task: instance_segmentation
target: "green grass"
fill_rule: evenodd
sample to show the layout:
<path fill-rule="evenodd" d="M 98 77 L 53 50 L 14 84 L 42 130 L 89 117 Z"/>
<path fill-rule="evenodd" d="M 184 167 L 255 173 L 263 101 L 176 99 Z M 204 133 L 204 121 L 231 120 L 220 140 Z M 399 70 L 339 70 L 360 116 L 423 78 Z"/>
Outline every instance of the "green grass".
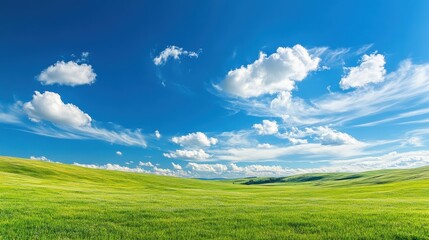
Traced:
<path fill-rule="evenodd" d="M 289 177 L 267 184 L 241 184 L 251 179 L 216 181 L 197 180 L 81 168 L 76 166 L 4 157 L 0 157 L 0 239 L 429 239 L 429 167 L 405 170 L 376 171 L 356 174 L 314 174 Z"/>

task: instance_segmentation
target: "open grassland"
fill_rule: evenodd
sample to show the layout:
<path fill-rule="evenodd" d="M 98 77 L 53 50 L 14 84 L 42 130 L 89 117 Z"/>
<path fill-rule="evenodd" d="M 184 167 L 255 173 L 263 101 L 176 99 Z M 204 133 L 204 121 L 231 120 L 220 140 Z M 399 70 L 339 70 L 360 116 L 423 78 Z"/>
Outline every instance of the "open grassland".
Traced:
<path fill-rule="evenodd" d="M 68 165 L 5 157 L 0 157 L 0 239 L 429 239 L 429 167 L 405 170 L 378 171 L 356 174 L 316 174 L 288 177 L 264 182 L 267 178 L 244 179 L 223 181 L 208 181 L 89 169 Z"/>

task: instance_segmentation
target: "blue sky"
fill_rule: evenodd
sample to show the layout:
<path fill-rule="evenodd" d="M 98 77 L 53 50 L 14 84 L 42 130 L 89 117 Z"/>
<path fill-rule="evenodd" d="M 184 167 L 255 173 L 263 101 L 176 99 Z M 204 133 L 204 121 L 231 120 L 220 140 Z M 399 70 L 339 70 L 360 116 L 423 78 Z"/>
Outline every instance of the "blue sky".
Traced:
<path fill-rule="evenodd" d="M 429 108 L 429 34 L 428 1 L 413 1 L 412 5 L 405 1 L 330 1 L 323 3 L 300 1 L 132 1 L 126 3 L 98 1 L 41 1 L 1 1 L 0 9 L 0 154 L 82 165 L 88 167 L 189 177 L 279 176 L 307 172 L 340 171 L 359 171 L 377 169 L 415 167 L 429 164 L 428 138 Z"/>

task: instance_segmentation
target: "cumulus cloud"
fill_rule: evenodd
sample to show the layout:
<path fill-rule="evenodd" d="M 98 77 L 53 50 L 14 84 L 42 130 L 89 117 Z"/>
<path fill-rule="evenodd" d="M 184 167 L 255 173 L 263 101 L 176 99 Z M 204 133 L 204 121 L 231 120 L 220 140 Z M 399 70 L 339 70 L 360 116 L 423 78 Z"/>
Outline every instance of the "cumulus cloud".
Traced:
<path fill-rule="evenodd" d="M 25 103 L 23 106 L 24 111 L 25 111 L 30 119 L 35 122 L 48 121 L 58 125 L 62 125 L 75 127 L 90 126 L 92 120 L 90 116 L 82 111 L 76 106 L 69 103 L 65 104 L 62 100 L 59 94 L 52 92 L 47 91 L 42 94 L 36 90 L 32 100 L 32 101 Z"/>
<path fill-rule="evenodd" d="M 217 87 L 231 95 L 243 98 L 257 97 L 266 94 L 272 94 L 284 91 L 289 92 L 295 88 L 295 82 L 300 81 L 307 77 L 309 72 L 317 70 L 320 59 L 309 54 L 308 50 L 300 45 L 296 45 L 292 48 L 286 47 L 279 47 L 276 52 L 269 56 L 261 51 L 259 58 L 254 62 L 246 66 L 242 66 L 237 69 L 229 71 L 225 79 Z"/>
<path fill-rule="evenodd" d="M 113 124 L 109 124 L 115 129 L 112 130 L 100 127 L 92 119 L 87 113 L 85 113 L 76 106 L 70 103 L 64 103 L 59 94 L 47 91 L 42 94 L 36 91 L 31 101 L 23 104 L 21 108 L 31 121 L 38 123 L 43 122 L 43 124 L 25 126 L 31 132 L 36 134 L 58 138 L 73 139 L 96 139 L 124 145 L 141 146 L 146 148 L 146 143 L 143 135 L 139 129 L 133 131 Z M 49 123 L 54 124 L 49 126 Z"/>
<path fill-rule="evenodd" d="M 147 162 L 144 162 L 140 161 L 138 165 L 140 166 L 147 167 L 155 167 L 155 165 L 150 162 L 151 161 Z"/>
<path fill-rule="evenodd" d="M 369 55 L 366 54 L 362 57 L 360 65 L 356 67 L 344 68 L 349 72 L 340 80 L 340 86 L 342 89 L 357 88 L 363 87 L 371 83 L 378 83 L 384 81 L 384 76 L 385 78 L 386 71 L 384 67 L 385 63 L 385 59 L 383 55 L 374 53 Z"/>
<path fill-rule="evenodd" d="M 280 108 L 289 109 L 291 104 L 292 104 L 292 96 L 290 92 L 283 91 L 279 93 L 276 98 L 275 98 L 271 101 L 270 106 L 272 109 L 276 109 Z"/>
<path fill-rule="evenodd" d="M 312 128 L 306 128 L 306 133 L 312 135 L 316 135 L 316 140 L 319 140 L 322 144 L 327 145 L 334 145 L 351 144 L 355 144 L 359 142 L 353 137 L 346 133 L 340 132 L 325 126 L 318 126 L 320 127 Z"/>
<path fill-rule="evenodd" d="M 176 60 L 179 60 L 181 56 L 186 56 L 192 58 L 197 58 L 199 57 L 199 53 L 191 51 L 183 50 L 183 48 L 175 46 L 168 46 L 166 49 L 161 52 L 158 56 L 153 59 L 154 64 L 158 66 L 164 64 L 169 60 L 167 59 L 172 58 Z"/>
<path fill-rule="evenodd" d="M 122 156 L 122 152 L 120 151 L 116 151 L 116 155 L 121 156 Z"/>
<path fill-rule="evenodd" d="M 177 170 L 182 170 L 183 169 L 181 165 L 179 164 L 177 164 L 173 162 L 171 163 L 174 169 Z"/>
<path fill-rule="evenodd" d="M 227 166 L 226 166 L 222 164 L 202 164 L 194 163 L 190 162 L 192 163 L 188 163 L 187 167 L 191 168 L 193 171 L 202 172 L 208 172 L 212 173 L 221 174 L 225 172 L 228 169 Z"/>
<path fill-rule="evenodd" d="M 205 160 L 211 157 L 210 156 L 210 155 L 206 153 L 203 149 L 200 149 L 196 150 L 176 150 L 175 152 L 165 153 L 163 155 L 168 158 L 188 159 L 197 160 Z"/>
<path fill-rule="evenodd" d="M 353 144 L 357 144 L 360 142 L 350 135 L 346 133 L 341 132 L 326 126 L 321 126 L 317 127 L 308 127 L 303 130 L 299 130 L 298 128 L 294 127 L 289 131 L 278 135 L 279 137 L 288 139 L 292 144 L 304 144 L 309 141 L 304 138 L 312 137 L 315 141 L 319 142 L 324 145 L 334 145 Z"/>
<path fill-rule="evenodd" d="M 273 135 L 277 133 L 278 133 L 278 125 L 276 121 L 264 120 L 263 119 L 262 124 L 255 124 L 254 123 L 253 128 L 256 129 L 259 135 Z"/>
<path fill-rule="evenodd" d="M 92 68 L 92 66 L 84 63 L 80 64 L 73 61 L 66 62 L 62 61 L 58 61 L 41 72 L 37 79 L 44 85 L 51 85 L 55 84 L 71 86 L 90 84 L 95 83 L 96 75 Z"/>
<path fill-rule="evenodd" d="M 272 145 L 268 143 L 265 143 L 261 144 L 257 144 L 257 147 L 260 148 L 273 148 L 273 145 Z"/>
<path fill-rule="evenodd" d="M 178 137 L 174 137 L 170 140 L 173 142 L 180 145 L 181 146 L 193 148 L 206 147 L 217 144 L 218 140 L 218 139 L 211 137 L 210 138 L 205 134 L 201 132 L 196 132 L 194 133 L 190 133 L 187 135 L 182 136 Z"/>
<path fill-rule="evenodd" d="M 306 139 L 302 139 L 290 137 L 286 138 L 294 145 L 301 144 L 307 144 L 308 142 L 308 140 Z"/>
<path fill-rule="evenodd" d="M 159 131 L 157 129 L 155 132 L 155 137 L 158 139 L 162 138 L 161 137 L 161 135 Z"/>
<path fill-rule="evenodd" d="M 407 60 L 402 62 L 397 70 L 384 76 L 384 81 L 377 84 L 370 84 L 363 88 L 357 88 L 351 91 L 345 92 L 330 92 L 319 97 L 307 99 L 296 97 L 289 98 L 287 97 L 280 97 L 290 104 L 273 104 L 273 98 L 247 99 L 235 99 L 229 100 L 234 109 L 244 109 L 249 115 L 261 117 L 277 117 L 282 118 L 285 124 L 289 126 L 339 125 L 343 125 L 347 122 L 354 121 L 360 121 L 360 126 L 365 126 L 368 116 L 378 116 L 384 118 L 396 117 L 398 113 L 403 114 L 420 110 L 427 107 L 429 90 L 429 64 L 413 64 L 411 61 Z M 373 122 L 370 126 L 374 126 L 384 122 Z"/>

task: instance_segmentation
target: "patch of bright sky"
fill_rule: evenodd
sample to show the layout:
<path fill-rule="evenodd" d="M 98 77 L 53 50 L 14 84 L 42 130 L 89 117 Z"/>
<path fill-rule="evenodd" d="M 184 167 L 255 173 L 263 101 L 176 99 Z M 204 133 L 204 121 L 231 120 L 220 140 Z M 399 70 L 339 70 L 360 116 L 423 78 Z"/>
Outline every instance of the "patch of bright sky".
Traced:
<path fill-rule="evenodd" d="M 429 90 L 424 87 L 428 79 L 429 50 L 426 44 L 429 40 L 428 2 L 368 1 L 316 3 L 312 1 L 288 2 L 208 1 L 166 2 L 162 1 L 118 3 L 97 1 L 83 1 L 40 3 L 28 0 L 24 9 L 22 3 L 0 2 L 0 155 L 43 158 L 66 163 L 94 164 L 101 167 L 108 163 L 126 167 L 117 170 L 135 171 L 139 162 L 151 162 L 159 166 L 147 168 L 146 172 L 192 177 L 230 177 L 256 175 L 284 175 L 308 171 L 354 171 L 379 168 L 413 167 L 426 164 L 428 101 Z M 255 62 L 263 51 L 269 58 L 279 47 L 292 48 L 299 44 L 312 56 L 321 58 L 317 70 L 307 71 L 306 77 L 284 81 L 293 87 L 287 90 L 283 84 L 284 97 L 291 96 L 292 101 L 286 109 L 267 107 L 279 95 L 279 91 L 252 97 L 234 96 L 220 87 L 230 72 Z M 383 81 L 357 89 L 341 89 L 339 83 L 352 67 L 360 67 L 363 55 L 375 53 L 384 55 L 386 75 Z M 369 102 L 349 111 L 345 107 L 322 112 L 320 106 L 332 100 L 334 94 L 340 100 L 359 91 L 371 92 L 398 81 L 379 95 L 378 99 L 393 99 L 369 107 L 371 94 L 362 94 Z M 278 64 L 274 61 L 259 69 L 265 79 L 281 79 L 276 73 L 302 72 L 302 69 L 287 70 L 288 65 Z M 172 138 L 198 132 L 218 140 L 207 146 L 203 136 L 191 140 L 196 146 L 182 146 L 173 142 Z M 278 124 L 278 132 L 260 135 L 253 125 L 262 123 L 264 119 Z M 412 62 L 403 79 L 393 75 L 407 58 Z M 35 91 L 46 93 L 43 104 L 37 105 L 33 97 Z M 163 64 L 154 64 L 154 60 L 166 49 Z M 404 94 L 400 91 L 393 97 L 394 85 L 414 94 Z M 354 161 L 349 169 L 337 161 Z M 248 83 L 254 76 L 240 79 Z M 59 114 L 52 109 L 63 108 Z M 35 110 L 24 106 L 39 106 Z M 288 63 L 298 63 L 288 58 Z M 368 158 L 378 159 L 378 164 Z"/>

